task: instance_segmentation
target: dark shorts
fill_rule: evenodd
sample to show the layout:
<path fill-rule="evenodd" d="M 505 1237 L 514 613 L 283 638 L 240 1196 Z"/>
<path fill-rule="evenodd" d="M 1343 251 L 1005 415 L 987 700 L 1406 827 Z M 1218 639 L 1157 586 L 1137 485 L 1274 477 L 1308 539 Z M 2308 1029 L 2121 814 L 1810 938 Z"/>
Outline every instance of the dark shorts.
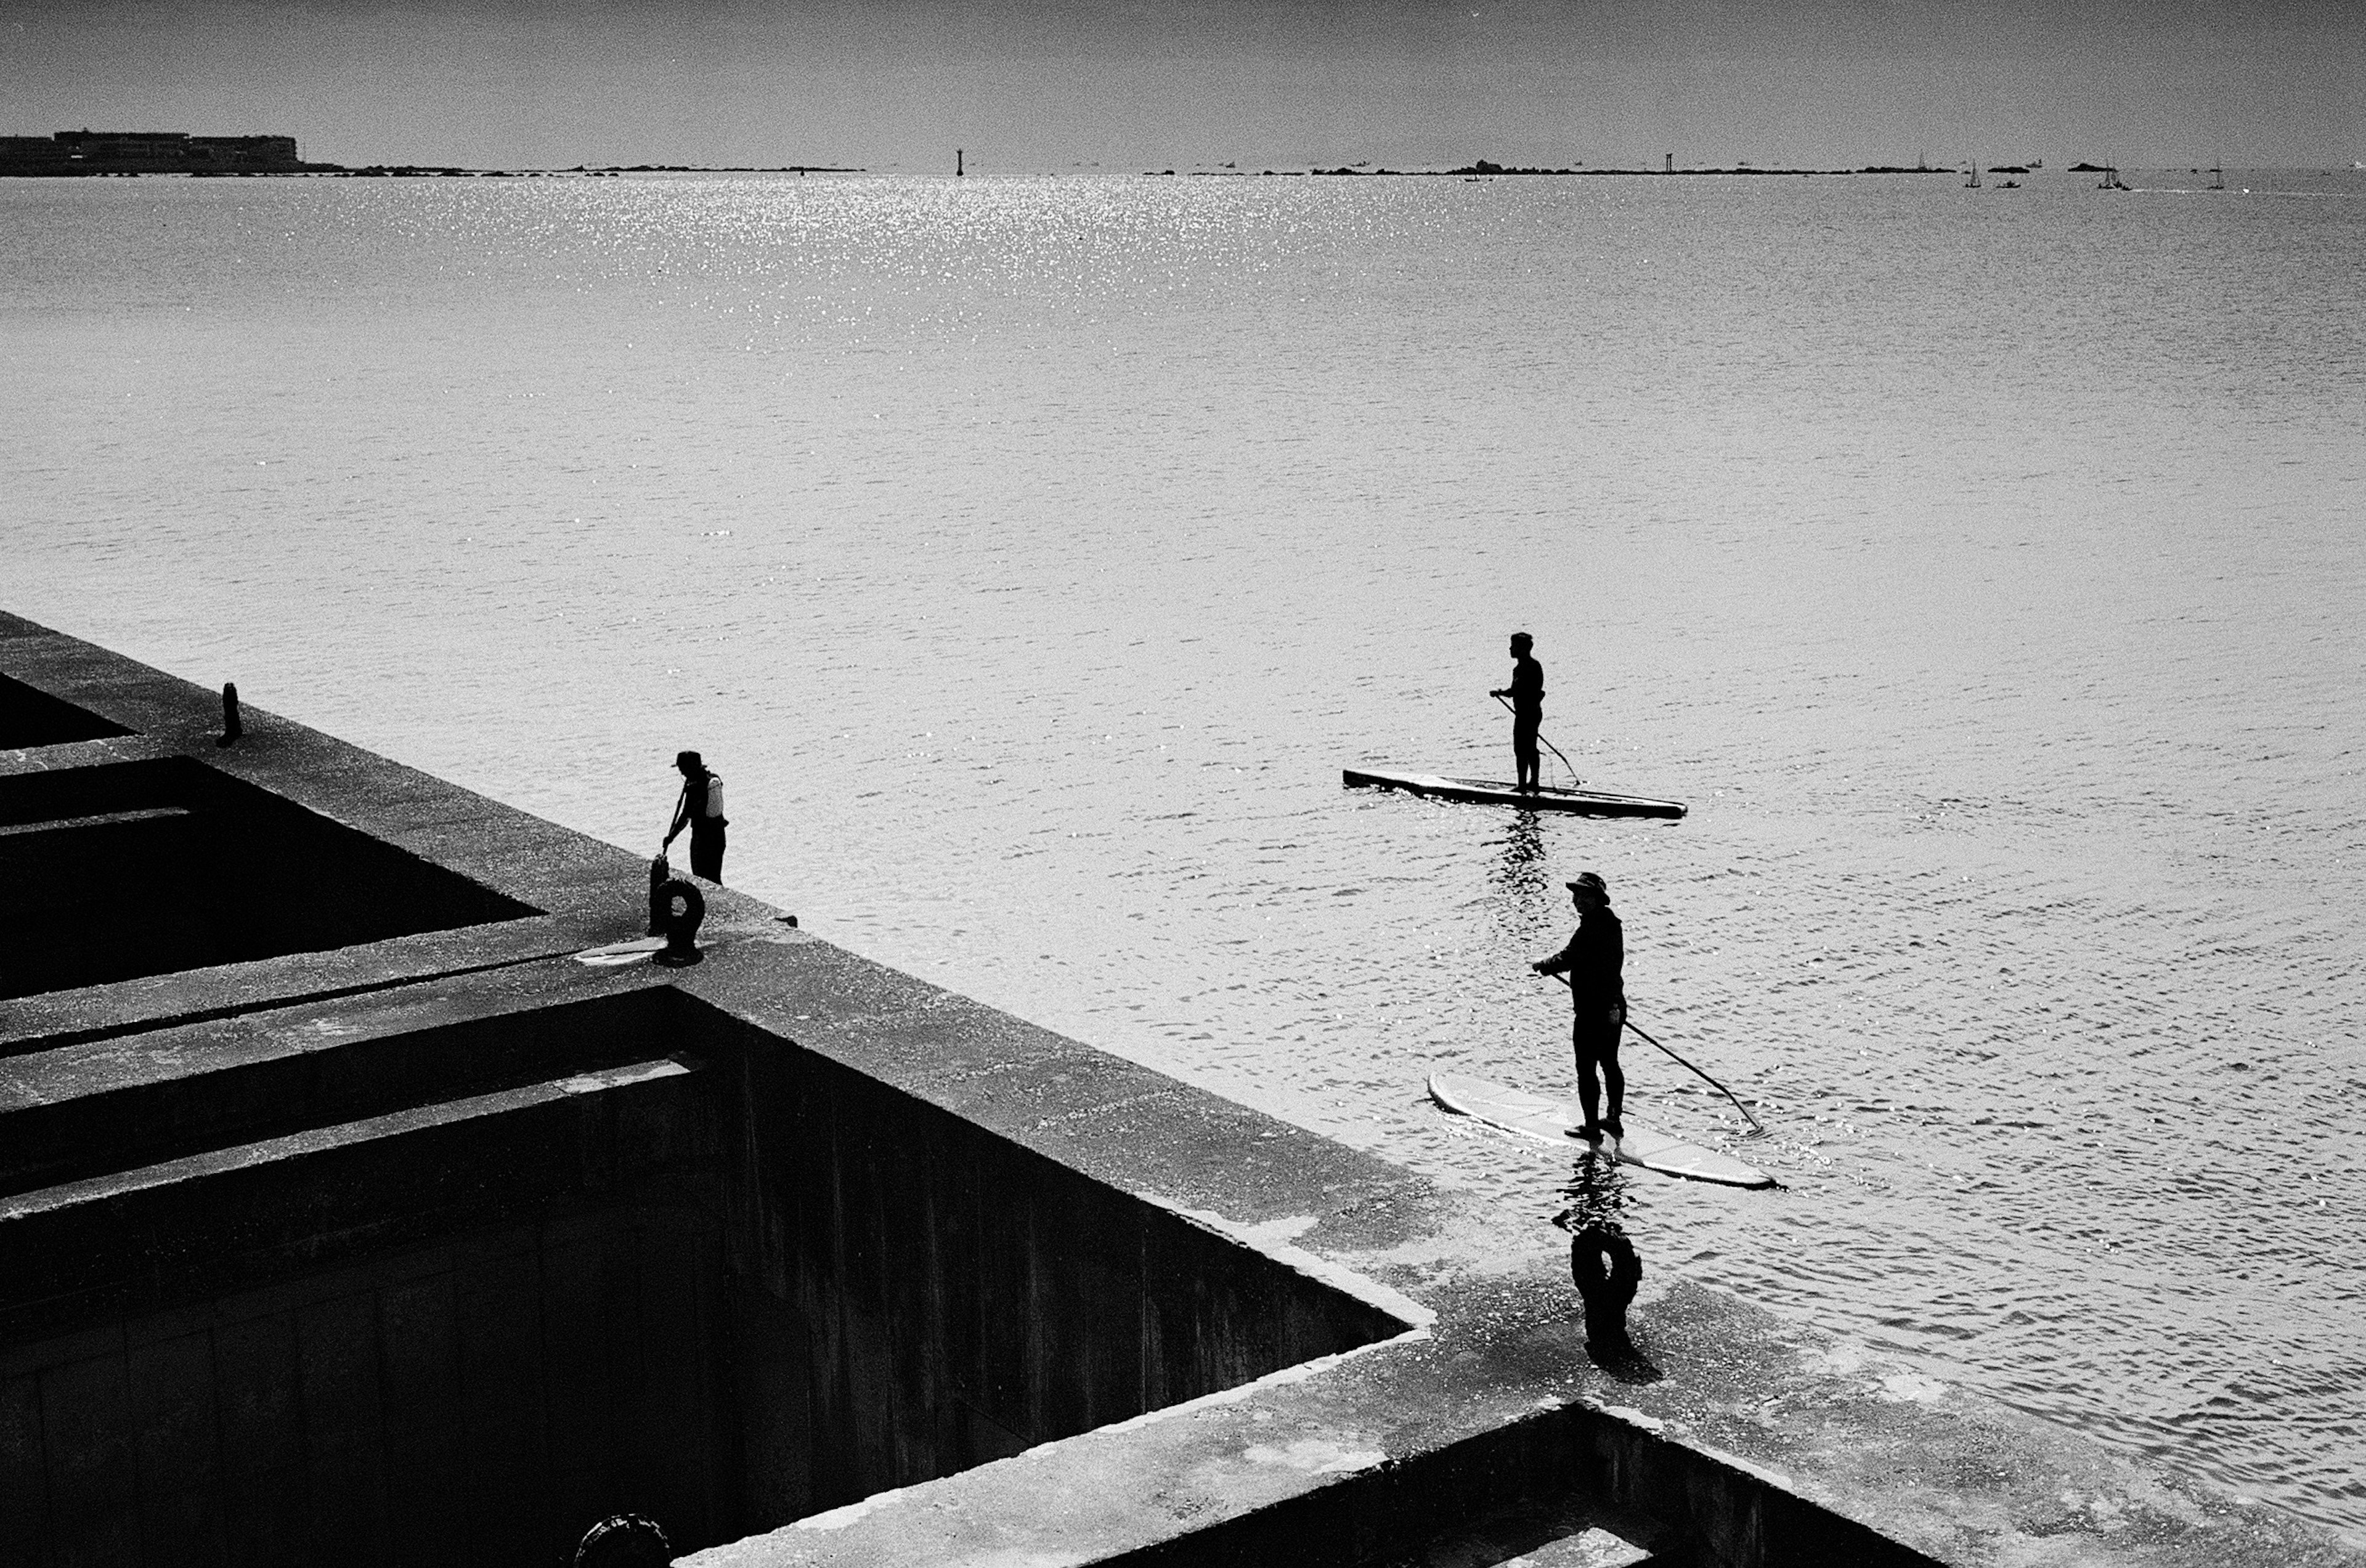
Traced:
<path fill-rule="evenodd" d="M 1583 1015 L 1574 1015 L 1572 1019 L 1572 1047 L 1581 1057 L 1594 1060 L 1615 1060 L 1623 1034 L 1623 1022 L 1609 1022 L 1601 1018 L 1606 1007 L 1589 1004 Z"/>

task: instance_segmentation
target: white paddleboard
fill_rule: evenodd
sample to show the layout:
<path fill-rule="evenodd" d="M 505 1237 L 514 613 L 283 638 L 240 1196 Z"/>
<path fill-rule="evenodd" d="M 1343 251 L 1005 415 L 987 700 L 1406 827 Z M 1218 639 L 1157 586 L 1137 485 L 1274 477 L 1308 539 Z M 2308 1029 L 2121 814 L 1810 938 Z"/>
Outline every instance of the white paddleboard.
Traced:
<path fill-rule="evenodd" d="M 1568 1134 L 1582 1120 L 1568 1103 L 1475 1077 L 1438 1072 L 1428 1078 L 1429 1094 L 1441 1107 L 1515 1134 L 1570 1150 L 1583 1151 L 1592 1145 Z M 1729 1156 L 1640 1128 L 1630 1119 L 1625 1121 L 1625 1137 L 1615 1144 L 1616 1157 L 1622 1162 L 1676 1177 L 1744 1188 L 1768 1188 L 1777 1185 L 1771 1176 Z M 1610 1153 L 1615 1145 L 1606 1135 L 1599 1148 Z"/>

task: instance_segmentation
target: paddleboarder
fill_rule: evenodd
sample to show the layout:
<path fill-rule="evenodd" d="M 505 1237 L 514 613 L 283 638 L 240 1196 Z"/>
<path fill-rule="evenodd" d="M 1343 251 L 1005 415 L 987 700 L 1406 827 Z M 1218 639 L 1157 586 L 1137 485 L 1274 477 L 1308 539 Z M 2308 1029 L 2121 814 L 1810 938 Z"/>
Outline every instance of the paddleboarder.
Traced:
<path fill-rule="evenodd" d="M 1598 874 L 1587 870 L 1567 884 L 1580 923 L 1567 945 L 1559 953 L 1531 964 L 1537 974 L 1566 976 L 1572 998 L 1572 1045 L 1584 1123 L 1568 1133 L 1597 1145 L 1604 1132 L 1616 1143 L 1625 1135 L 1622 1121 L 1624 1077 L 1617 1058 L 1627 1008 L 1623 992 L 1623 925 L 1611 908 L 1606 883 Z M 1598 1118 L 1602 1088 L 1608 1089 L 1607 1116 Z"/>
<path fill-rule="evenodd" d="M 661 855 L 687 827 L 691 834 L 691 868 L 693 874 L 719 885 L 727 839 L 727 820 L 724 815 L 722 780 L 704 764 L 699 751 L 686 750 L 678 753 L 675 764 L 685 781 L 671 825 L 661 846 Z"/>
<path fill-rule="evenodd" d="M 1491 691 L 1490 695 L 1511 701 L 1515 718 L 1513 740 L 1517 773 L 1516 792 L 1536 793 L 1539 786 L 1538 735 L 1545 678 L 1541 663 L 1532 656 L 1533 638 L 1524 631 L 1512 633 L 1508 648 L 1515 665 L 1509 687 Z"/>

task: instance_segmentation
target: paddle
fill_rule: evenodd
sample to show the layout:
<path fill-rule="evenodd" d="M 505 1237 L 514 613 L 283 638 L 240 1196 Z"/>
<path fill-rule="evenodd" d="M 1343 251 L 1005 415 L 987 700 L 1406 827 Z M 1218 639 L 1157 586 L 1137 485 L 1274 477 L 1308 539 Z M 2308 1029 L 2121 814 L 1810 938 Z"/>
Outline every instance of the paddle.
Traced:
<path fill-rule="evenodd" d="M 1538 739 L 1562 763 L 1572 782 L 1572 788 L 1582 786 L 1583 781 L 1563 753 L 1539 734 Z M 1491 693 L 1500 704 L 1517 717 L 1517 711 L 1507 699 L 1497 694 Z"/>
<path fill-rule="evenodd" d="M 1626 1027 L 1717 1089 L 1731 1101 L 1749 1122 L 1755 1135 L 1764 1135 L 1765 1131 L 1742 1103 L 1723 1085 L 1676 1054 L 1629 1021 L 1625 1021 Z"/>
<path fill-rule="evenodd" d="M 1764 1129 L 1740 1100 L 1722 1084 L 1634 1024 L 1622 1009 L 1622 1019 L 1624 1026 L 1724 1094 L 1749 1122 L 1755 1135 L 1764 1135 Z M 1566 976 L 1555 975 L 1553 978 L 1567 987 L 1572 985 Z"/>

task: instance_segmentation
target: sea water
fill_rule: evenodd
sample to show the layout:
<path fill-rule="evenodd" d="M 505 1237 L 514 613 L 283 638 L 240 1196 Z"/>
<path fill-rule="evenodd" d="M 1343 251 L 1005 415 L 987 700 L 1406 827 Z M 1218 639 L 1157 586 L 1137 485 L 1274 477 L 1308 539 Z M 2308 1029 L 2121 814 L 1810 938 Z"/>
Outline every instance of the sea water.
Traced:
<path fill-rule="evenodd" d="M 1609 1195 L 1644 1261 L 1938 1365 L 2012 1403 L 2366 1538 L 2366 1174 L 2361 1174 L 2366 604 L 2366 186 L 2348 175 L 2136 176 L 2129 195 L 2050 173 L 2007 191 L 1934 177 L 990 181 L 760 178 L 0 182 L 0 410 L 7 433 L 0 604 L 630 848 L 655 851 L 687 746 L 728 781 L 729 878 L 830 940 L 1552 1222 L 1573 1163 L 1442 1115 L 1422 1094 L 1438 1066 L 1567 1091 L 1566 997 L 1527 967 L 1566 938 L 1565 879 L 1598 869 L 1625 920 L 1635 1021 L 1748 1099 L 1770 1134 L 1741 1151 L 1786 1183 L 1778 1194 L 1627 1179 Z M 1537 818 L 1341 790 L 1340 767 L 1365 760 L 1508 777 L 1505 634 L 1530 630 L 1548 673 L 1544 732 L 1592 784 L 1690 801 L 1681 824 Z M 1741 1122 L 1704 1083 L 1630 1040 L 1630 1109 L 1659 1129 L 1723 1145 Z"/>

